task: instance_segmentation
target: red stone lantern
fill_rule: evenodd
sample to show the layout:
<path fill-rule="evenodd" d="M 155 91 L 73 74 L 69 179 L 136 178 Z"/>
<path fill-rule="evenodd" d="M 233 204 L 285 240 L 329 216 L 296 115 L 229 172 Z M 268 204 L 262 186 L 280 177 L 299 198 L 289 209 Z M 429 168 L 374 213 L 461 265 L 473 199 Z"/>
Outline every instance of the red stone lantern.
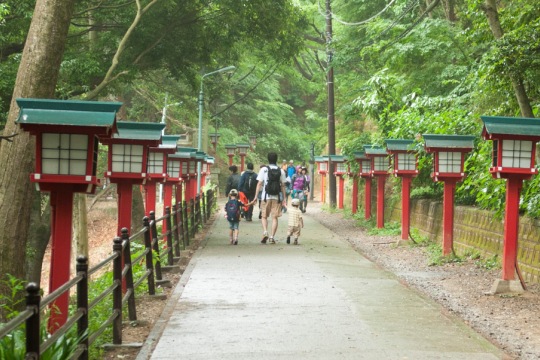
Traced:
<path fill-rule="evenodd" d="M 252 150 L 254 150 L 256 146 L 256 137 L 255 135 L 251 135 L 249 136 L 250 148 Z"/>
<path fill-rule="evenodd" d="M 214 153 L 216 152 L 217 146 L 219 140 L 220 134 L 216 132 L 215 133 L 211 133 L 209 134 L 211 143 L 212 144 L 214 149 Z"/>
<path fill-rule="evenodd" d="M 23 130 L 36 136 L 35 172 L 30 175 L 30 180 L 35 183 L 38 190 L 50 193 L 51 215 L 51 234 L 52 244 L 50 268 L 49 293 L 51 293 L 69 281 L 70 273 L 73 204 L 74 193 L 86 193 L 93 194 L 100 182 L 96 174 L 98 155 L 98 137 L 111 137 L 116 130 L 116 115 L 122 104 L 118 102 L 69 101 L 38 99 L 16 99 L 20 112 L 17 122 Z M 49 331 L 54 332 L 67 321 L 69 293 L 65 292 L 52 305 L 58 312 L 53 311 L 49 323 Z"/>
<path fill-rule="evenodd" d="M 504 231 L 504 243 L 502 263 L 502 279 L 497 280 L 493 288 L 493 292 L 523 291 L 520 281 L 515 281 L 515 271 L 517 264 L 518 232 L 519 226 L 519 200 L 523 181 L 538 173 L 538 169 L 535 168 L 536 145 L 540 138 L 540 120 L 529 118 L 500 117 L 482 116 L 481 118 L 484 124 L 482 134 L 483 140 L 492 140 L 493 145 L 492 158 L 492 166 L 490 172 L 494 178 L 503 178 L 507 179 L 506 201 Z"/>
<path fill-rule="evenodd" d="M 339 155 L 329 155 L 331 162 L 334 166 L 334 170 L 333 175 L 339 178 L 338 195 L 338 208 L 343 210 L 344 196 L 344 177 L 349 171 L 348 165 L 346 162 L 346 157 Z"/>
<path fill-rule="evenodd" d="M 151 211 L 155 212 L 156 202 L 156 193 L 157 183 L 164 183 L 164 208 L 172 206 L 173 182 L 167 182 L 168 158 L 168 154 L 175 154 L 177 147 L 178 135 L 162 135 L 161 144 L 157 147 L 150 147 L 149 150 L 147 170 L 147 175 L 148 177 L 144 186 L 145 188 L 145 196 L 146 214 L 148 215 Z"/>
<path fill-rule="evenodd" d="M 250 148 L 250 144 L 240 143 L 235 145 L 237 146 L 236 147 L 240 156 L 241 160 L 240 173 L 244 171 L 245 157 L 246 156 L 248 151 Z"/>
<path fill-rule="evenodd" d="M 454 196 L 456 183 L 465 177 L 464 168 L 465 155 L 474 148 L 474 136 L 458 135 L 440 135 L 424 134 L 425 146 L 426 152 L 434 154 L 434 168 L 431 176 L 434 181 L 444 181 L 443 210 L 443 256 L 450 255 L 453 251 Z"/>
<path fill-rule="evenodd" d="M 394 160 L 393 175 L 402 179 L 402 193 L 401 236 L 401 240 L 408 240 L 410 229 L 410 190 L 412 178 L 418 175 L 417 164 L 417 155 L 412 149 L 414 142 L 413 140 L 403 139 L 387 139 L 386 141 L 388 154 L 392 155 Z"/>
<path fill-rule="evenodd" d="M 371 219 L 371 194 L 372 184 L 371 163 L 371 159 L 366 156 L 364 151 L 355 152 L 355 158 L 359 165 L 359 171 L 358 175 L 365 180 L 365 199 L 364 204 L 365 214 L 365 219 L 367 220 Z"/>
<path fill-rule="evenodd" d="M 175 198 L 177 204 L 183 201 L 188 201 L 191 195 L 189 193 L 190 190 L 187 185 L 189 178 L 188 170 L 190 158 L 190 154 L 196 150 L 193 148 L 177 148 L 176 153 L 168 155 L 168 169 L 167 173 L 168 175 L 167 181 L 176 184 Z M 185 193 L 182 197 L 183 189 L 183 185 L 185 185 Z"/>
<path fill-rule="evenodd" d="M 233 162 L 233 158 L 235 154 L 236 150 L 236 145 L 232 144 L 228 144 L 230 145 L 225 145 L 226 152 L 228 157 L 229 157 L 229 166 L 232 166 Z"/>
<path fill-rule="evenodd" d="M 377 178 L 377 228 L 384 228 L 384 190 L 386 178 L 388 175 L 389 159 L 385 148 L 379 146 L 369 145 L 364 145 L 365 156 L 371 160 L 371 176 Z"/>
<path fill-rule="evenodd" d="M 328 174 L 328 156 L 316 156 L 314 158 L 317 165 L 317 171 L 321 176 L 321 202 L 323 203 L 325 202 L 326 188 L 325 184 L 326 176 L 327 172 Z"/>
<path fill-rule="evenodd" d="M 109 145 L 108 154 L 108 169 L 105 176 L 109 178 L 111 183 L 117 183 L 118 205 L 118 236 L 123 228 L 131 229 L 132 199 L 132 187 L 135 185 L 140 185 L 145 183 L 147 179 L 147 168 L 149 147 L 157 147 L 161 141 L 162 131 L 165 127 L 165 123 L 131 122 L 123 121 L 117 123 L 118 133 L 111 138 L 106 138 L 102 139 L 103 143 Z"/>

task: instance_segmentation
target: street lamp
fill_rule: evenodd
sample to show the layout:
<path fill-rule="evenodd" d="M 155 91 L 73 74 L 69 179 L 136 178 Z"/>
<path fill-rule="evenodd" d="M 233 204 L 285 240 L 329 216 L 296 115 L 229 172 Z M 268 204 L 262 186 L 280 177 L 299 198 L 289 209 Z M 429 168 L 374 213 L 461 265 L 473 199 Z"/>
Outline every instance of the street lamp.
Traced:
<path fill-rule="evenodd" d="M 203 101 L 204 97 L 203 90 L 203 82 L 205 78 L 211 75 L 217 74 L 219 73 L 231 71 L 235 69 L 235 66 L 228 66 L 203 75 L 200 82 L 199 105 L 199 112 L 198 135 L 198 151 L 202 151 L 202 128 L 203 106 Z M 200 191 L 200 182 L 201 178 L 200 173 L 200 163 L 198 163 L 197 180 L 197 193 L 201 192 Z"/>

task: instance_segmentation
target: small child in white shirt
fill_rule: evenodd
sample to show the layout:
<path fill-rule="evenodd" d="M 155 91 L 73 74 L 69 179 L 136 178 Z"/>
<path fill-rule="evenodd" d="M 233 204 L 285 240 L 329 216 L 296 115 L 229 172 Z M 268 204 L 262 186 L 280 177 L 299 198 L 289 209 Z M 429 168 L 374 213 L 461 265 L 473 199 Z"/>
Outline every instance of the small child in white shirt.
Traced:
<path fill-rule="evenodd" d="M 293 198 L 291 203 L 292 207 L 288 212 L 288 220 L 287 241 L 286 239 L 287 244 L 290 244 L 291 236 L 295 237 L 294 238 L 294 245 L 298 245 L 298 239 L 301 233 L 301 228 L 304 228 L 303 221 L 302 212 L 299 208 L 300 200 L 296 198 Z"/>

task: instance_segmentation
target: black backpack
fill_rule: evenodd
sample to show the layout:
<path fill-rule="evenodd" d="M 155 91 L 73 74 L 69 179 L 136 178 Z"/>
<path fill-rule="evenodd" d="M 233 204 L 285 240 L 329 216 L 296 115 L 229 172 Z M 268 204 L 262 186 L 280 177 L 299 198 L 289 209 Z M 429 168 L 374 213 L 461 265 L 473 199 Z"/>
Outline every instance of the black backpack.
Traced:
<path fill-rule="evenodd" d="M 225 206 L 227 218 L 228 221 L 239 221 L 240 217 L 240 205 L 238 200 L 236 199 L 229 199 Z"/>
<path fill-rule="evenodd" d="M 244 184 L 245 193 L 250 196 L 256 195 L 255 194 L 258 182 L 257 179 L 257 174 L 255 173 L 251 173 L 250 175 L 249 173 L 245 183 Z"/>
<path fill-rule="evenodd" d="M 278 166 L 278 168 L 268 168 L 268 174 L 267 183 L 265 189 L 266 194 L 269 195 L 278 195 L 281 191 L 281 170 Z"/>

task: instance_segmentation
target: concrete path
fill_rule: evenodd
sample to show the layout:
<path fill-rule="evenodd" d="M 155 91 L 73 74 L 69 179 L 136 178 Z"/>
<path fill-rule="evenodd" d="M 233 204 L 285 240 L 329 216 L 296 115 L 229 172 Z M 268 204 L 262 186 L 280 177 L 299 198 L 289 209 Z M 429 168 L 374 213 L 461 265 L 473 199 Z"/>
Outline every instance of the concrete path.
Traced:
<path fill-rule="evenodd" d="M 503 353 L 460 321 L 447 315 L 439 305 L 404 286 L 391 274 L 381 269 L 356 252 L 349 244 L 305 214 L 305 225 L 299 246 L 287 245 L 285 239 L 287 213 L 280 220 L 276 245 L 260 245 L 261 221 L 241 222 L 239 246 L 228 245 L 228 222 L 220 214 L 203 245 L 197 251 L 169 301 L 168 306 L 139 355 L 139 359 L 300 359 L 503 359 Z"/>

